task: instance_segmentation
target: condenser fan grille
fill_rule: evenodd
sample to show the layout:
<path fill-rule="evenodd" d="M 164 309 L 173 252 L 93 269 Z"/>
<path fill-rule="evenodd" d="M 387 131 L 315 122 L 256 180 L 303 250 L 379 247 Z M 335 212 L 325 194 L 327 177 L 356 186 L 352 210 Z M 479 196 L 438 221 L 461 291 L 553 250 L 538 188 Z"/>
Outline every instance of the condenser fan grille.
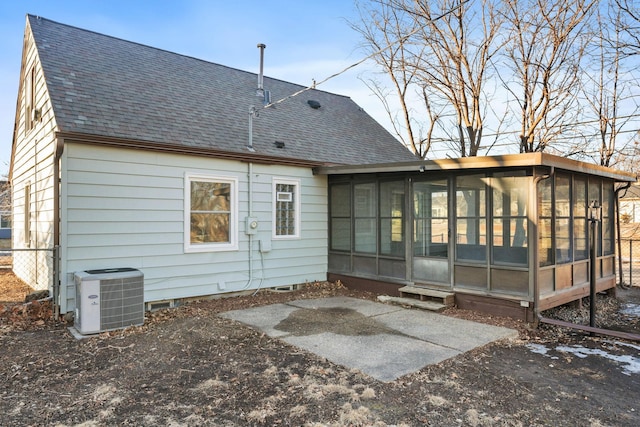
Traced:
<path fill-rule="evenodd" d="M 115 269 L 95 270 L 77 272 L 75 276 L 76 290 L 76 313 L 75 326 L 79 332 L 84 334 L 95 333 L 144 324 L 144 276 L 139 270 L 128 268 Z"/>

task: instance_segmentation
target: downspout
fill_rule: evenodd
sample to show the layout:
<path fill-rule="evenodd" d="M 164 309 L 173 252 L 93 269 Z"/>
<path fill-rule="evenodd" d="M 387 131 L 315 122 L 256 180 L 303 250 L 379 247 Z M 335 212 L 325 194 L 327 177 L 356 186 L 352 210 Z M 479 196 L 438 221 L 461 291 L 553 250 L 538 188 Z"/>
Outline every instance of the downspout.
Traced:
<path fill-rule="evenodd" d="M 577 324 L 560 320 L 548 318 L 540 316 L 539 319 L 540 322 L 557 326 L 588 332 L 595 334 L 636 341 L 640 342 L 640 335 L 624 332 Z"/>
<path fill-rule="evenodd" d="M 59 268 L 60 264 L 59 260 L 60 234 L 60 187 L 61 183 L 60 168 L 60 164 L 64 148 L 64 138 L 57 138 L 53 166 L 53 204 L 54 208 L 53 229 L 54 247 L 52 256 L 54 265 L 53 290 L 54 316 L 55 321 L 59 320 L 60 312 L 60 273 Z"/>
<path fill-rule="evenodd" d="M 619 201 L 619 192 L 623 190 L 627 190 L 631 186 L 631 182 L 627 182 L 627 183 L 614 191 L 615 195 L 615 214 L 617 241 L 618 260 L 619 276 L 620 280 L 619 285 L 623 287 L 625 286 L 623 275 L 623 271 L 621 245 L 621 229 L 620 224 Z"/>

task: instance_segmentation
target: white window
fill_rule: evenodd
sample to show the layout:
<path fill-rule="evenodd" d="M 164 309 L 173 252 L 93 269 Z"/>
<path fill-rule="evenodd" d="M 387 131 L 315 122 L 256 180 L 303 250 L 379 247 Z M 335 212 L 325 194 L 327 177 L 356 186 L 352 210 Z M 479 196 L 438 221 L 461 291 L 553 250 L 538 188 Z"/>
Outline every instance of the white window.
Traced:
<path fill-rule="evenodd" d="M 227 177 L 187 174 L 185 178 L 185 252 L 196 252 L 237 250 L 237 219 L 238 215 L 237 178 Z"/>
<path fill-rule="evenodd" d="M 9 211 L 0 211 L 0 228 L 4 228 L 11 229 L 11 212 Z"/>
<path fill-rule="evenodd" d="M 300 184 L 298 180 L 278 179 L 274 179 L 273 184 L 273 238 L 300 238 L 300 203 L 299 190 Z"/>

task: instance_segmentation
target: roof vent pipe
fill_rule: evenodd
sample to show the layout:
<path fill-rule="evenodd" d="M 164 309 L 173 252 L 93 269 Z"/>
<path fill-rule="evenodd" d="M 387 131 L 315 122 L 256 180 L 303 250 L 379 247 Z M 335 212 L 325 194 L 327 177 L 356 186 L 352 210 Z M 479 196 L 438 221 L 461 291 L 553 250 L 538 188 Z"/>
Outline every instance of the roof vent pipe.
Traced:
<path fill-rule="evenodd" d="M 264 96 L 263 74 L 264 62 L 264 49 L 266 48 L 266 44 L 261 43 L 256 46 L 260 49 L 260 62 L 258 80 L 257 96 Z"/>

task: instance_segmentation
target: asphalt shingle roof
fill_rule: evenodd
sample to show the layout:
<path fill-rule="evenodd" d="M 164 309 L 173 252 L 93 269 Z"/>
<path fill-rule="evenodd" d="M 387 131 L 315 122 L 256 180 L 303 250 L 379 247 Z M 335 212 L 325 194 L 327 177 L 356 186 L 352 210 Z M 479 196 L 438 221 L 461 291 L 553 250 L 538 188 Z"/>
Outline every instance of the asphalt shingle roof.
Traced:
<path fill-rule="evenodd" d="M 34 37 L 53 108 L 60 131 L 145 141 L 157 144 L 176 144 L 187 147 L 208 148 L 237 153 L 247 152 L 249 111 L 251 105 L 262 107 L 261 99 L 256 96 L 257 75 L 252 73 L 100 34 L 29 15 L 28 22 Z M 253 121 L 253 143 L 257 154 L 331 164 L 366 164 L 416 160 L 414 155 L 349 98 L 319 90 L 310 90 L 264 110 Z M 264 88 L 269 90 L 273 101 L 289 96 L 305 87 L 264 76 Z M 318 101 L 322 107 L 316 109 L 309 107 L 308 100 Z M 274 141 L 283 141 L 286 148 L 276 148 Z"/>

